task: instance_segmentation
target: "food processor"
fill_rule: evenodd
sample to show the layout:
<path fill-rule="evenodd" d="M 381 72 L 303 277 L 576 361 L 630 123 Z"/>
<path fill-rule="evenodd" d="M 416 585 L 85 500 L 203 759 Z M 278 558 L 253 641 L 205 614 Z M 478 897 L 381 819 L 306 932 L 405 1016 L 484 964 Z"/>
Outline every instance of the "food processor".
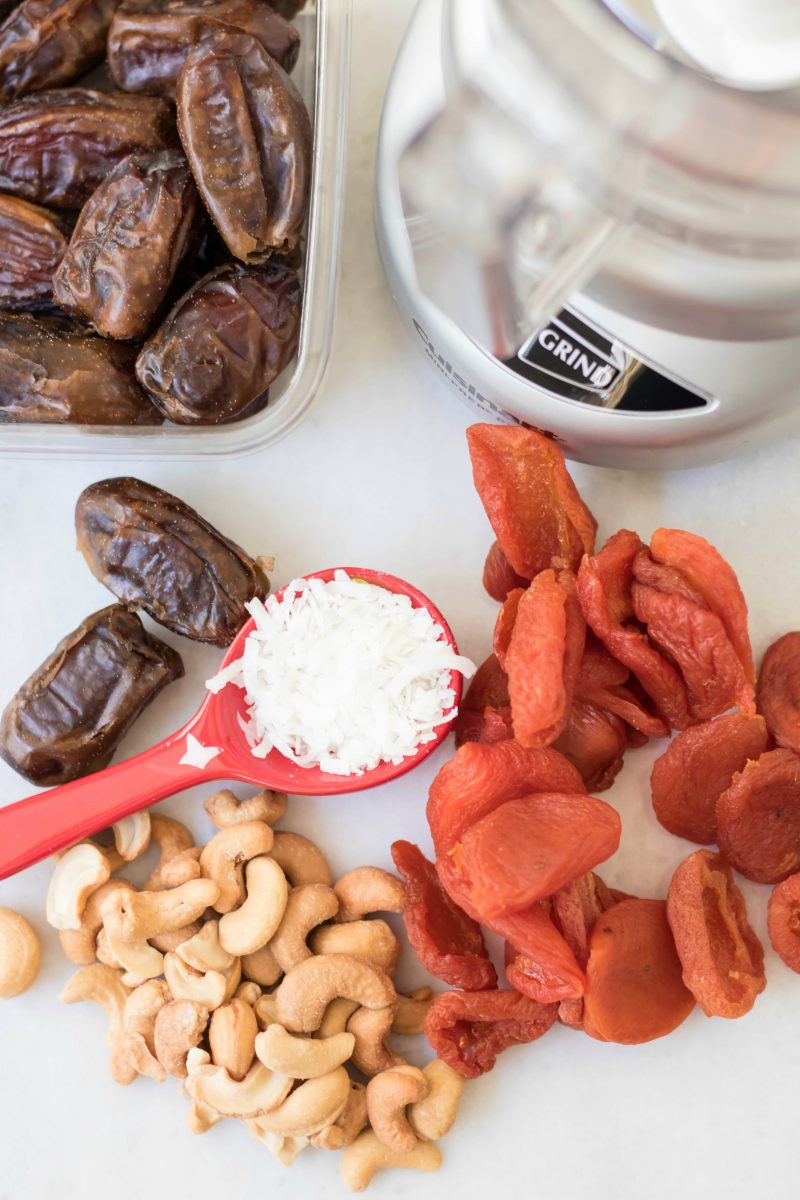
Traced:
<path fill-rule="evenodd" d="M 677 468 L 736 456 L 796 428 L 800 385 L 800 5 L 786 0 L 420 0 L 390 82 L 382 120 L 376 176 L 377 239 L 391 289 L 412 337 L 441 376 L 484 420 L 528 423 L 553 435 L 570 458 L 603 465 Z"/>

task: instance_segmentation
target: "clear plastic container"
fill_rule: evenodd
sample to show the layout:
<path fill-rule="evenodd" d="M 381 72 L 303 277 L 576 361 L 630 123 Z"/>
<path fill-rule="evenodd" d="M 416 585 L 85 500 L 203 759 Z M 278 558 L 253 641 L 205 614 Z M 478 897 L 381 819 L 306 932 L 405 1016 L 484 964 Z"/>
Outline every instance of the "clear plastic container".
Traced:
<path fill-rule="evenodd" d="M 343 200 L 349 80 L 351 0 L 316 0 L 294 18 L 302 37 L 301 55 L 292 76 L 307 101 L 314 125 L 314 158 L 304 272 L 304 303 L 297 360 L 271 387 L 269 405 L 258 414 L 237 423 L 215 427 L 126 427 L 14 424 L 0 424 L 0 458 L 135 459 L 163 460 L 177 458 L 234 457 L 256 452 L 284 437 L 304 419 L 316 398 L 328 361 L 332 341 L 338 273 Z"/>

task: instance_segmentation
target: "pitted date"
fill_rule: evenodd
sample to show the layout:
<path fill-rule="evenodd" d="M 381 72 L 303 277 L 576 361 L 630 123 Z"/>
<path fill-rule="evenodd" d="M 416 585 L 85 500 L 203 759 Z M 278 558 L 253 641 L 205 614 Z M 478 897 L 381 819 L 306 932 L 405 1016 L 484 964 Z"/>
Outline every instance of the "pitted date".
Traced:
<path fill-rule="evenodd" d="M 132 155 L 122 161 L 93 194 L 82 211 L 62 262 L 53 279 L 54 298 L 62 308 L 85 317 L 101 335 L 118 339 L 143 339 L 163 306 L 178 267 L 190 249 L 198 243 L 204 215 L 188 165 L 180 151 L 164 151 L 159 153 Z"/>
<path fill-rule="evenodd" d="M 0 109 L 0 191 L 39 203 L 61 208 L 80 208 L 118 162 L 132 152 L 164 150 L 175 144 L 174 123 L 169 103 L 162 99 L 117 92 L 104 93 L 82 88 L 67 88 L 31 95 Z"/>
<path fill-rule="evenodd" d="M 60 785 L 107 766 L 118 744 L 138 716 L 166 685 L 184 675 L 184 668 L 178 652 L 146 632 L 137 615 L 116 604 L 91 615 L 79 627 L 62 640 L 45 662 L 33 673 L 7 705 L 0 719 L 0 756 L 19 773 L 38 786 Z"/>
<path fill-rule="evenodd" d="M 118 0 L 23 0 L 0 26 L 0 99 L 8 101 L 28 93 L 54 87 L 76 78 L 102 60 L 111 19 Z"/>
<path fill-rule="evenodd" d="M 300 47 L 300 36 L 295 27 L 263 0 L 206 0 L 129 0 L 119 7 L 111 24 L 108 43 L 108 66 L 116 85 L 124 90 L 174 97 L 179 74 L 190 49 L 205 36 L 225 25 L 234 27 L 254 36 L 287 73 L 295 67 Z"/>
<path fill-rule="evenodd" d="M 312 134 L 309 116 L 302 98 L 290 79 L 254 37 L 232 30 L 224 30 L 205 39 L 189 53 L 178 80 L 177 97 L 179 133 L 204 203 L 233 256 L 247 263 L 263 263 L 275 253 L 287 253 L 298 245 L 307 210 L 311 169 Z"/>
<path fill-rule="evenodd" d="M 294 357 L 299 337 L 301 290 L 297 275 L 291 268 L 275 263 L 263 269 L 230 262 L 211 272 L 179 300 L 141 352 L 135 366 L 138 380 L 167 419 L 180 424 L 221 424 L 250 414 L 266 403 L 268 387 Z"/>
<path fill-rule="evenodd" d="M 141 608 L 166 628 L 191 639 L 221 646 L 229 645 L 249 618 L 244 604 L 255 597 L 263 598 L 269 593 L 269 581 L 259 564 L 177 497 L 135 478 L 111 478 L 89 486 L 79 497 L 76 508 L 77 543 L 93 574 L 127 606 Z"/>
<path fill-rule="evenodd" d="M 0 195 L 0 309 L 35 309 L 49 306 L 53 299 L 52 276 L 62 259 L 67 247 L 67 237 L 59 219 L 46 209 L 14 197 Z"/>
<path fill-rule="evenodd" d="M 66 318 L 53 315 L 12 314 L 0 312 L 0 422 L 97 424 L 130 426 L 161 424 L 163 419 L 136 382 L 133 372 L 136 348 L 87 335 L 87 330 Z"/>

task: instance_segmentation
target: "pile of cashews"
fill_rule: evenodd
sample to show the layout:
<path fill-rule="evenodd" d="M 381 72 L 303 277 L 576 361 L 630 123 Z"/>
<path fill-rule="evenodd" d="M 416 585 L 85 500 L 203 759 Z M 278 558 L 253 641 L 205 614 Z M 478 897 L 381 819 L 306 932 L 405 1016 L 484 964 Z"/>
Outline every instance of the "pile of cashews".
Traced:
<path fill-rule="evenodd" d="M 112 1078 L 125 1086 L 141 1075 L 161 1083 L 170 1075 L 180 1078 L 189 1104 L 189 1129 L 203 1134 L 224 1118 L 238 1119 L 283 1165 L 291 1165 L 303 1149 L 343 1150 L 340 1173 L 350 1191 L 364 1191 L 378 1169 L 396 1166 L 434 1172 L 442 1163 L 437 1142 L 453 1125 L 465 1080 L 438 1058 L 422 1069 L 410 1065 L 389 1043 L 390 1035 L 420 1034 L 432 989 L 399 994 L 391 980 L 402 948 L 388 923 L 372 914 L 404 910 L 404 885 L 397 877 L 377 867 L 356 867 L 334 883 L 328 863 L 315 844 L 301 835 L 272 828 L 286 813 L 286 796 L 265 791 L 242 802 L 226 789 L 210 797 L 204 805 L 218 832 L 201 848 L 183 824 L 158 812 L 137 814 L 113 826 L 113 846 L 87 840 L 68 849 L 58 859 L 47 896 L 47 919 L 58 930 L 64 954 L 79 967 L 60 996 L 65 1003 L 91 999 L 106 1011 Z M 140 889 L 114 873 L 144 853 L 152 841 L 160 849 L 159 865 Z"/>

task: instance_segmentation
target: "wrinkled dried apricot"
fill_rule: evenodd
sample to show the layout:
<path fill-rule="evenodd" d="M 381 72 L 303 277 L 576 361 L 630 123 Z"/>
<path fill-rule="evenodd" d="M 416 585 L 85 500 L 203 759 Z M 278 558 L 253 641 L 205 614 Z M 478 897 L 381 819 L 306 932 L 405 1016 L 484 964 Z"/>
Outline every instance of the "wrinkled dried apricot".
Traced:
<path fill-rule="evenodd" d="M 588 872 L 555 892 L 552 898 L 554 918 L 558 927 L 580 966 L 585 969 L 588 961 L 589 951 L 589 935 L 598 917 L 615 903 L 610 891 L 602 879 L 593 872 Z"/>
<path fill-rule="evenodd" d="M 800 756 L 787 749 L 780 748 L 761 755 L 757 761 L 750 761 L 719 798 L 716 809 L 718 845 L 726 860 L 748 879 L 763 883 L 777 883 L 800 869 Z"/>
<path fill-rule="evenodd" d="M 495 541 L 492 545 L 485 561 L 483 576 L 483 585 L 488 594 L 494 599 L 502 603 L 511 591 L 517 588 L 527 588 L 529 580 L 517 574 L 514 570 L 503 552 L 499 542 Z"/>
<path fill-rule="evenodd" d="M 465 712 L 460 715 L 454 728 L 457 748 L 468 742 L 493 743 L 513 738 L 513 731 L 510 706 L 498 709 L 487 706 L 482 713 Z"/>
<path fill-rule="evenodd" d="M 720 796 L 732 783 L 734 775 L 743 770 L 749 760 L 756 760 L 765 752 L 768 740 L 766 723 L 762 717 L 734 712 L 693 727 L 679 734 L 654 764 L 651 776 L 651 792 L 654 811 L 658 820 L 670 833 L 702 845 L 715 843 L 717 839 L 716 807 Z"/>
<path fill-rule="evenodd" d="M 795 873 L 774 887 L 769 900 L 767 919 L 768 933 L 772 947 L 785 964 L 793 971 L 800 973 L 800 873 Z"/>
<path fill-rule="evenodd" d="M 510 942 L 506 941 L 505 954 L 506 979 L 510 986 L 540 1003 L 559 1003 L 563 1000 L 572 1000 L 581 998 L 585 984 L 585 979 L 572 951 L 564 938 L 542 907 L 537 905 L 531 909 L 527 929 L 527 950 L 523 953 Z"/>
<path fill-rule="evenodd" d="M 736 885 L 730 868 L 719 855 L 707 850 L 697 850 L 674 871 L 667 898 L 667 915 L 682 966 L 683 980 L 707 1015 L 737 1018 L 750 1011 L 757 996 L 766 987 L 763 948 L 749 924 L 744 898 Z"/>
<path fill-rule="evenodd" d="M 630 672 L 628 668 L 617 660 L 591 630 L 587 629 L 584 650 L 576 683 L 576 691 L 578 695 L 584 695 L 598 689 L 612 687 L 625 684 L 629 678 Z"/>
<path fill-rule="evenodd" d="M 639 1044 L 667 1035 L 684 1021 L 694 1007 L 695 999 L 683 983 L 681 964 L 667 919 L 665 901 L 630 899 L 614 905 L 597 920 L 590 934 L 584 998 L 584 1030 L 598 1040 L 627 1044 Z"/>
<path fill-rule="evenodd" d="M 790 632 L 779 639 L 768 648 L 763 657 L 757 683 L 757 707 L 765 718 L 770 731 L 778 744 L 800 753 L 800 632 Z"/>
<path fill-rule="evenodd" d="M 661 738 L 669 736 L 670 730 L 668 724 L 660 717 L 649 712 L 642 702 L 630 689 L 623 685 L 599 688 L 585 694 L 585 698 L 594 705 L 619 718 L 637 732 L 644 735 L 645 740 L 651 737 Z"/>
<path fill-rule="evenodd" d="M 458 1073 L 468 1078 L 475 1078 L 493 1068 L 497 1055 L 511 1046 L 535 1041 L 549 1030 L 556 1020 L 558 1006 L 541 1004 L 515 991 L 499 989 L 491 991 L 469 992 L 446 992 L 435 996 L 425 1018 L 424 1033 L 436 1054 Z"/>
<path fill-rule="evenodd" d="M 636 581 L 668 594 L 673 593 L 681 595 L 703 607 L 707 607 L 701 593 L 692 588 L 683 574 L 675 567 L 655 562 L 648 549 L 644 549 L 637 554 L 633 564 L 633 573 Z"/>
<path fill-rule="evenodd" d="M 469 741 L 502 740 L 498 738 L 485 738 L 480 735 L 485 726 L 484 715 L 487 709 L 500 711 L 507 710 L 510 726 L 510 713 L 507 677 L 493 654 L 481 664 L 469 685 L 459 708 L 459 713 L 454 724 L 456 747 L 460 746 Z"/>
<path fill-rule="evenodd" d="M 552 747 L 565 756 L 578 770 L 588 791 L 595 792 L 608 789 L 622 767 L 626 741 L 625 726 L 621 720 L 582 698 L 576 698 L 573 702 L 565 729 Z"/>
<path fill-rule="evenodd" d="M 495 625 L 493 639 L 493 651 L 498 663 L 503 671 L 507 671 L 506 658 L 514 629 L 521 600 L 527 589 L 517 588 L 509 593 L 500 610 Z"/>

